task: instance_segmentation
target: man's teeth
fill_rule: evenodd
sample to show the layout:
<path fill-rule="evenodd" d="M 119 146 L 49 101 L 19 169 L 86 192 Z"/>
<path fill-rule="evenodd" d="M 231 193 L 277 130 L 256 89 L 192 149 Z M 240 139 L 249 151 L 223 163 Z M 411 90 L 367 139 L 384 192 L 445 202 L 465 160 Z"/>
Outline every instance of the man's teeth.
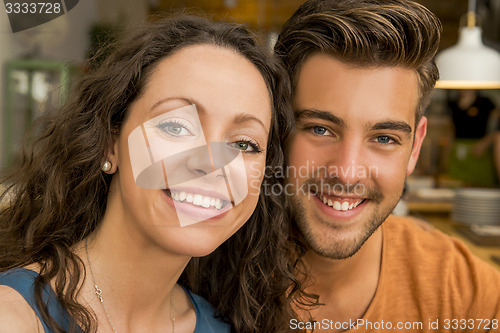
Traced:
<path fill-rule="evenodd" d="M 222 208 L 224 201 L 219 199 L 201 195 L 199 194 L 193 194 L 182 191 L 180 192 L 172 192 L 171 196 L 175 201 L 180 202 L 186 201 L 187 202 L 197 206 L 201 206 L 205 208 L 213 207 L 219 210 Z"/>
<path fill-rule="evenodd" d="M 361 199 L 354 203 L 349 204 L 348 202 L 344 201 L 345 202 L 337 201 L 332 201 L 331 199 L 327 199 L 326 196 L 321 196 L 323 195 L 318 194 L 319 198 L 322 200 L 324 204 L 329 206 L 338 211 L 345 211 L 350 210 L 356 207 L 363 202 L 364 199 Z"/>

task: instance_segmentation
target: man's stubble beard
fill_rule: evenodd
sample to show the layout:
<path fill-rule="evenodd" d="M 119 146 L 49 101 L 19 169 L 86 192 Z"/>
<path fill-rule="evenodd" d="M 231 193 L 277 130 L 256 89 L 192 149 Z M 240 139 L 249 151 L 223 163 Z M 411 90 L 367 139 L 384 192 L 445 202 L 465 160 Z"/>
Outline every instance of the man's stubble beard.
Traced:
<path fill-rule="evenodd" d="M 307 248 L 311 250 L 320 256 L 331 259 L 340 260 L 349 258 L 358 252 L 364 244 L 371 236 L 383 223 L 393 210 L 402 195 L 403 189 L 401 189 L 400 195 L 394 197 L 394 203 L 388 204 L 388 207 L 382 212 L 375 211 L 371 217 L 369 217 L 367 222 L 360 226 L 358 231 L 352 236 L 342 238 L 345 234 L 342 227 L 329 226 L 338 233 L 329 239 L 328 244 L 320 244 L 320 241 L 313 231 L 307 217 L 305 210 L 302 206 L 301 201 L 294 196 L 291 197 L 293 222 L 298 229 L 304 240 Z M 351 231 L 346 229 L 348 233 Z M 314 195 L 309 193 L 310 196 Z"/>

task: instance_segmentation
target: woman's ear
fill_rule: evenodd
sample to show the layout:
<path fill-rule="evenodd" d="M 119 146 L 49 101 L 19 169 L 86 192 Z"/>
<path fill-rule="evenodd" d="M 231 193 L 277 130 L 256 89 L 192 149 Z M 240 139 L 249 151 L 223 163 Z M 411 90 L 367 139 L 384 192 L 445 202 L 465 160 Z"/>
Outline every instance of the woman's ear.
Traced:
<path fill-rule="evenodd" d="M 102 171 L 108 174 L 114 174 L 118 169 L 118 160 L 119 162 L 118 153 L 118 140 L 116 140 L 114 144 L 105 161 L 103 161 L 101 165 L 102 169 Z"/>

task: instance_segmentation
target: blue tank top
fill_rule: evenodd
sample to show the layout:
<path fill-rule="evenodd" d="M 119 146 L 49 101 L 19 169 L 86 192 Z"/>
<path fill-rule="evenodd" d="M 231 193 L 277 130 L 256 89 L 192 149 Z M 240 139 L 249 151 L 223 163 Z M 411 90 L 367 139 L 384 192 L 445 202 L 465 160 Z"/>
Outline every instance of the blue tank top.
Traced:
<path fill-rule="evenodd" d="M 40 320 L 46 333 L 51 333 L 52 331 L 42 318 L 39 308 L 36 305 L 34 294 L 34 281 L 39 274 L 31 270 L 23 268 L 17 268 L 4 272 L 0 273 L 0 285 L 5 285 L 17 291 L 26 301 L 32 308 Z M 184 288 L 194 307 L 196 315 L 196 324 L 194 333 L 230 333 L 230 325 L 221 321 L 221 320 L 214 317 L 215 309 L 203 298 Z M 73 321 L 66 310 L 62 307 L 55 294 L 48 284 L 44 286 L 43 293 L 43 301 L 47 305 L 49 313 L 54 319 L 65 331 L 69 330 L 70 325 L 73 325 Z M 83 332 L 78 326 L 78 332 Z"/>

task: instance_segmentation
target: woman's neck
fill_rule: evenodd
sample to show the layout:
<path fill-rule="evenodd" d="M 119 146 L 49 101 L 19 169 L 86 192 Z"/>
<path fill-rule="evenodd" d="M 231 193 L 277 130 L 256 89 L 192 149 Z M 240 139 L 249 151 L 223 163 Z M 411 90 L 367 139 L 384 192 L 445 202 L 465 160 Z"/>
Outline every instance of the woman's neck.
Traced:
<path fill-rule="evenodd" d="M 86 280 L 81 294 L 84 301 L 88 303 L 96 313 L 101 327 L 103 320 L 108 321 L 103 311 L 105 307 L 109 313 L 114 326 L 120 331 L 132 330 L 133 326 L 148 324 L 152 327 L 162 327 L 171 323 L 172 304 L 180 316 L 193 307 L 178 285 L 175 289 L 178 293 L 172 293 L 179 277 L 189 261 L 190 257 L 177 254 L 167 251 L 158 246 L 137 229 L 138 224 L 127 220 L 127 215 L 118 213 L 124 210 L 107 210 L 99 229 L 76 247 L 76 252 L 86 265 Z M 103 303 L 101 304 L 95 292 L 95 284 L 102 292 Z"/>

